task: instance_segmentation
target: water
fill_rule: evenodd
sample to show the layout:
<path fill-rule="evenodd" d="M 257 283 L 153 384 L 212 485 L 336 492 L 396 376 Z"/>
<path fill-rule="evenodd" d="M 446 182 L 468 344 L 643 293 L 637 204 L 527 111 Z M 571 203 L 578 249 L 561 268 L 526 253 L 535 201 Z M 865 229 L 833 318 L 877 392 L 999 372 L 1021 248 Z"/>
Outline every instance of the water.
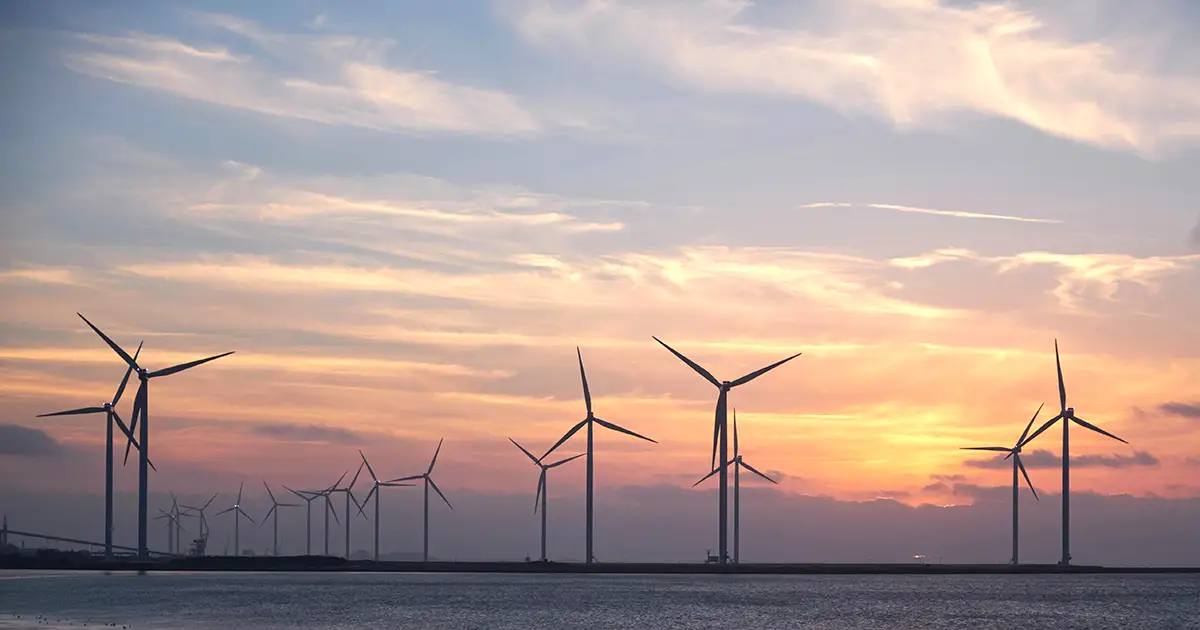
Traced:
<path fill-rule="evenodd" d="M 781 628 L 862 629 L 910 628 L 1165 629 L 1200 628 L 1200 575 L 897 576 L 608 576 L 459 574 L 177 573 L 131 574 L 0 572 L 0 627 L 77 628 L 113 623 L 131 628 L 239 629 L 244 628 L 485 628 L 489 629 L 584 628 Z"/>

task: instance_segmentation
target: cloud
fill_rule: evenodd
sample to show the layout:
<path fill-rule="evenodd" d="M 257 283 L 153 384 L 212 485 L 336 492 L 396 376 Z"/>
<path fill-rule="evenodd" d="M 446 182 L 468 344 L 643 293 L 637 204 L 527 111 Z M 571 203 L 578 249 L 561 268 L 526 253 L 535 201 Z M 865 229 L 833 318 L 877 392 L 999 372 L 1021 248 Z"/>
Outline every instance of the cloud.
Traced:
<path fill-rule="evenodd" d="M 218 46 L 189 43 L 144 33 L 130 33 L 119 37 L 85 34 L 77 36 L 83 50 L 69 55 L 66 64 L 74 71 L 106 80 L 167 92 L 185 98 L 282 117 L 386 131 L 405 130 L 508 136 L 539 133 L 544 122 L 509 93 L 455 83 L 439 78 L 432 72 L 388 66 L 387 57 L 396 44 L 392 40 L 336 36 L 294 35 L 271 32 L 247 20 L 221 15 L 199 16 L 200 23 L 239 36 L 255 52 L 240 55 Z"/>
<path fill-rule="evenodd" d="M 1102 468 L 1119 469 L 1135 467 L 1154 467 L 1160 464 L 1157 457 L 1142 451 L 1135 451 L 1133 455 L 1076 455 L 1071 457 L 1071 468 Z M 1039 449 L 1022 455 L 1022 461 L 1026 468 L 1037 468 L 1048 469 L 1061 467 L 1062 461 L 1060 457 L 1046 450 Z M 1012 459 L 1007 460 L 1001 455 L 994 458 L 965 461 L 964 465 L 975 468 L 992 469 L 1009 469 L 1012 465 Z"/>
<path fill-rule="evenodd" d="M 316 442 L 333 444 L 358 445 L 367 443 L 367 437 L 361 433 L 341 427 L 332 427 L 325 425 L 317 424 L 275 423 L 261 423 L 249 426 L 246 430 L 251 434 L 269 437 L 283 441 L 298 442 Z"/>
<path fill-rule="evenodd" d="M 59 455 L 64 452 L 65 448 L 52 437 L 40 429 L 31 428 L 10 424 L 0 424 L 0 455 L 9 455 L 39 457 Z"/>
<path fill-rule="evenodd" d="M 998 220 L 1033 223 L 1052 224 L 1062 224 L 1060 220 L 1030 218 L 1008 215 L 1002 215 L 933 209 L 899 205 L 870 203 L 858 204 L 843 202 L 818 202 L 798 206 L 803 209 L 832 208 L 856 208 L 856 207 L 887 210 L 905 213 L 911 213 L 960 218 Z"/>
<path fill-rule="evenodd" d="M 73 270 L 65 268 L 39 267 L 35 268 L 13 269 L 0 270 L 0 283 L 19 283 L 53 285 L 74 285 L 78 284 Z"/>
<path fill-rule="evenodd" d="M 1190 233 L 1190 241 L 1193 246 L 1200 247 L 1200 219 L 1198 219 L 1196 225 L 1192 229 Z"/>
<path fill-rule="evenodd" d="M 1159 410 L 1164 413 L 1194 419 L 1200 419 L 1200 403 L 1169 402 L 1164 404 L 1160 405 Z"/>
<path fill-rule="evenodd" d="M 889 121 L 898 129 L 936 126 L 956 111 L 969 111 L 1015 120 L 1053 135 L 1096 145 L 1152 152 L 1173 142 L 1194 141 L 1200 134 L 1200 83 L 1185 75 L 1167 74 L 1166 47 L 1153 45 L 1162 38 L 1161 30 L 1122 30 L 1103 40 L 1070 31 L 1076 20 L 1037 13 L 1010 3 L 951 3 L 934 0 L 817 0 L 789 11 L 775 11 L 744 0 L 575 2 L 552 0 L 510 0 L 504 13 L 524 40 L 545 50 L 575 52 L 590 59 L 612 60 L 665 76 L 673 83 L 707 91 L 752 93 L 817 101 L 846 114 L 867 114 Z"/>

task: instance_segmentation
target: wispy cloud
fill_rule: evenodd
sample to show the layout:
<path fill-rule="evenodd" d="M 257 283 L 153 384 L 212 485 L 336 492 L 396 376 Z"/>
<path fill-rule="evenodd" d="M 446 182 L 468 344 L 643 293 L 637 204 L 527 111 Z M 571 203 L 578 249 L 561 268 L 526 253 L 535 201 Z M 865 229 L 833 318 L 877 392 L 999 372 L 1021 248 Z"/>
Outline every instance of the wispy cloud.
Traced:
<path fill-rule="evenodd" d="M 1030 218 L 1008 215 L 1003 215 L 925 208 L 890 204 L 864 203 L 860 204 L 844 202 L 818 202 L 798 206 L 803 209 L 832 208 L 867 208 L 893 211 L 907 213 L 923 214 L 959 218 L 997 220 L 1032 223 L 1051 224 L 1062 224 L 1060 220 Z"/>
<path fill-rule="evenodd" d="M 0 270 L 0 283 L 23 283 L 57 285 L 73 285 L 78 283 L 74 273 L 71 269 L 64 268 L 38 267 L 34 268 L 10 269 Z"/>
<path fill-rule="evenodd" d="M 1136 451 L 1131 455 L 1073 455 L 1070 462 L 1072 468 L 1111 468 L 1118 469 L 1134 467 L 1154 467 L 1160 464 L 1159 459 L 1147 452 Z M 1040 449 L 1021 455 L 1022 463 L 1028 468 L 1040 468 L 1044 469 L 1061 468 L 1062 458 L 1049 451 Z M 1012 467 L 1012 460 L 1005 460 L 1003 455 L 992 458 L 979 460 L 969 460 L 963 463 L 968 467 L 990 469 L 1007 469 Z"/>
<path fill-rule="evenodd" d="M 737 0 L 641 2 L 632 1 L 578 2 L 551 0 L 510 0 L 504 12 L 523 38 L 542 49 L 576 51 L 591 58 L 608 58 L 667 75 L 672 79 L 704 90 L 749 92 L 815 100 L 847 114 L 865 113 L 888 120 L 900 129 L 937 125 L 950 113 L 962 109 L 1015 120 L 1051 134 L 1097 145 L 1151 152 L 1173 142 L 1200 138 L 1200 83 L 1188 76 L 1168 73 L 1164 47 L 1154 45 L 1160 32 L 1125 30 L 1103 40 L 1070 32 L 1072 24 L 1012 3 L 952 3 L 935 0 L 817 0 L 766 21 L 757 15 L 752 2 Z"/>
<path fill-rule="evenodd" d="M 545 123 L 516 97 L 502 91 L 451 82 L 424 70 L 388 66 L 388 55 L 396 43 L 390 40 L 336 36 L 296 35 L 272 32 L 252 22 L 229 16 L 200 16 L 200 23 L 240 36 L 255 52 L 238 55 L 221 46 L 190 43 L 145 33 L 131 33 L 118 37 L 85 34 L 78 37 L 83 50 L 69 55 L 66 64 L 75 71 L 103 79 L 171 93 L 181 97 L 271 115 L 323 123 L 392 131 L 406 130 L 498 135 L 525 135 L 541 132 Z"/>
<path fill-rule="evenodd" d="M 367 442 L 367 437 L 359 432 L 342 427 L 333 427 L 326 425 L 318 424 L 278 423 L 262 423 L 251 425 L 246 429 L 249 433 L 285 441 L 302 442 L 311 442 L 352 445 L 359 445 Z"/>

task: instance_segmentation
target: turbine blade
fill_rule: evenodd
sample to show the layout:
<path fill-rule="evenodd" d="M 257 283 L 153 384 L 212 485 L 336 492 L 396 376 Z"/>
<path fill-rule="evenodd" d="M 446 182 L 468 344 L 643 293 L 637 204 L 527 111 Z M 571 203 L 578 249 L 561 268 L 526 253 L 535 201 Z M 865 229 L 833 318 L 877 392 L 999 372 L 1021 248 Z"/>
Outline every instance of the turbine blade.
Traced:
<path fill-rule="evenodd" d="M 325 490 L 325 493 L 328 493 L 336 489 L 337 489 L 338 485 L 343 481 L 345 477 L 348 473 L 348 471 L 345 471 L 334 484 Z"/>
<path fill-rule="evenodd" d="M 1025 440 L 1027 436 L 1032 425 L 1040 413 L 1040 412 L 1044 406 L 1044 403 L 1039 406 L 1039 407 L 1027 425 L 1020 438 L 1017 442 L 1017 446 L 1020 446 Z"/>
<path fill-rule="evenodd" d="M 264 479 L 263 483 L 268 493 L 273 505 L 277 505 L 278 503 L 272 492 L 267 484 Z"/>
<path fill-rule="evenodd" d="M 1057 339 L 1055 339 L 1055 350 L 1058 385 L 1060 397 L 1061 410 L 1065 412 L 1067 408 L 1065 386 L 1062 372 Z"/>
<path fill-rule="evenodd" d="M 311 500 L 307 496 L 285 485 L 283 487 L 290 492 L 302 499 L 307 501 Z"/>
<path fill-rule="evenodd" d="M 577 355 L 580 371 L 585 400 L 586 410 L 590 416 L 592 413 L 592 402 L 589 389 L 583 362 L 582 363 L 581 351 L 577 345 Z"/>
<path fill-rule="evenodd" d="M 759 369 L 731 382 L 730 386 L 735 387 L 747 383 L 764 374 L 800 356 L 803 353 L 798 353 L 763 368 Z"/>
<path fill-rule="evenodd" d="M 1061 414 L 1049 420 L 1031 435 L 1024 440 L 1025 441 L 1018 446 L 1024 447 L 1023 446 L 1031 442 L 1039 435 L 1051 427 L 1056 422 L 1063 418 Z"/>
<path fill-rule="evenodd" d="M 443 500 L 452 511 L 453 507 L 445 496 L 435 483 L 431 478 L 427 478 L 428 483 Z"/>
<path fill-rule="evenodd" d="M 241 508 L 239 507 L 238 506 L 237 510 L 240 514 L 249 520 L 253 523 L 257 522 Z"/>
<path fill-rule="evenodd" d="M 716 387 L 721 387 L 721 383 L 710 373 L 705 369 L 668 345 L 664 342 L 656 337 L 651 337 L 656 341 L 699 374 L 706 379 Z"/>
<path fill-rule="evenodd" d="M 37 415 L 38 418 L 61 416 L 82 415 L 99 413 L 103 413 L 106 411 L 104 407 L 84 407 L 86 408 L 81 408 L 58 412 Z"/>
<path fill-rule="evenodd" d="M 218 516 L 235 510 L 235 508 L 231 507 L 216 513 L 216 516 Z"/>
<path fill-rule="evenodd" d="M 1029 476 L 1018 453 L 1015 460 L 1029 487 L 1035 497 L 1035 500 L 1041 500 L 1033 486 Z"/>
<path fill-rule="evenodd" d="M 153 378 L 171 375 L 214 360 L 233 354 L 234 351 L 224 353 L 220 354 L 178 365 L 159 370 L 148 374 L 148 378 Z"/>
<path fill-rule="evenodd" d="M 976 450 L 985 451 L 1004 452 L 1008 452 L 1010 453 L 1014 450 L 1008 447 L 994 446 L 989 447 L 961 447 L 960 450 Z"/>
<path fill-rule="evenodd" d="M 568 440 L 583 427 L 584 427 L 588 420 L 584 419 L 575 425 L 546 452 L 538 461 L 544 460 L 548 455 Z"/>
<path fill-rule="evenodd" d="M 146 382 L 142 380 L 135 396 L 135 401 L 129 429 L 131 441 L 127 442 L 123 465 L 127 465 L 130 449 L 134 442 L 132 436 L 137 427 L 137 423 L 140 415 L 144 413 L 146 407 L 147 397 Z"/>
<path fill-rule="evenodd" d="M 652 439 L 599 418 L 594 418 L 594 421 L 602 426 L 611 430 L 619 432 L 657 444 L 657 442 Z"/>
<path fill-rule="evenodd" d="M 543 488 L 546 480 L 546 468 L 542 468 L 539 475 L 538 486 L 535 495 L 535 500 L 534 513 L 537 513 Z"/>
<path fill-rule="evenodd" d="M 329 513 L 332 515 L 336 523 L 340 524 L 340 520 L 337 515 L 336 511 L 333 507 L 328 494 L 326 494 L 325 497 L 326 499 L 325 504 Z"/>
<path fill-rule="evenodd" d="M 721 420 L 727 408 L 727 390 L 721 389 L 719 394 L 714 417 L 714 431 L 712 453 L 710 464 L 710 468 L 717 469 L 717 455 L 719 440 L 721 432 Z"/>
<path fill-rule="evenodd" d="M 547 469 L 556 467 L 565 464 L 569 462 L 585 455 L 587 453 L 581 453 L 574 456 L 563 459 L 556 462 L 545 467 Z"/>
<path fill-rule="evenodd" d="M 743 460 L 742 459 L 739 463 L 749 471 L 770 482 L 777 485 L 777 482 L 766 475 L 759 471 Z"/>
<path fill-rule="evenodd" d="M 392 484 L 400 482 L 411 481 L 425 478 L 426 474 L 421 474 L 417 475 L 413 475 L 395 479 L 389 480 L 384 484 Z"/>
<path fill-rule="evenodd" d="M 379 482 L 377 477 L 361 449 L 359 451 L 361 459 L 366 466 L 369 473 L 374 481 Z"/>
<path fill-rule="evenodd" d="M 87 325 L 103 339 L 107 345 L 115 351 L 130 367 L 137 368 L 136 361 L 98 328 L 94 325 L 81 314 L 77 314 Z"/>
<path fill-rule="evenodd" d="M 378 490 L 378 484 L 373 484 L 370 490 L 361 504 L 358 504 L 358 508 L 360 515 L 367 519 L 367 517 L 364 511 L 365 506 L 367 505 L 372 497 Z"/>
<path fill-rule="evenodd" d="M 720 468 L 714 468 L 713 470 L 698 481 L 692 486 L 693 488 L 697 486 L 713 476 L 719 472 Z"/>
<path fill-rule="evenodd" d="M 350 483 L 347 487 L 348 490 L 353 488 L 363 469 L 364 468 L 365 460 L 360 465 Z"/>
<path fill-rule="evenodd" d="M 121 398 L 125 390 L 134 368 L 130 364 L 111 402 L 112 407 L 113 406 L 117 405 Z M 135 363 L 139 355 L 142 348 L 143 342 L 140 342 L 133 358 Z"/>
<path fill-rule="evenodd" d="M 733 410 L 733 415 L 734 433 L 733 437 L 734 455 L 735 460 L 739 454 L 738 437 L 737 425 L 736 406 Z"/>
<path fill-rule="evenodd" d="M 1076 416 L 1072 418 L 1077 424 L 1111 438 L 1126 444 L 1130 444 L 1127 441 L 1108 432 L 1103 430 L 1096 426 Z"/>
<path fill-rule="evenodd" d="M 239 483 L 239 490 L 237 498 L 235 504 L 240 505 L 242 500 L 244 483 Z"/>
<path fill-rule="evenodd" d="M 426 474 L 431 474 L 434 467 L 444 439 L 443 437 L 439 442 L 438 446 L 432 459 Z"/>
<path fill-rule="evenodd" d="M 208 508 L 211 504 L 217 497 L 219 493 L 214 493 L 214 495 L 205 503 L 203 508 L 200 508 L 201 511 Z"/>
<path fill-rule="evenodd" d="M 511 438 L 509 438 L 511 442 L 536 464 L 540 465 L 540 461 L 526 449 L 514 440 Z"/>
<path fill-rule="evenodd" d="M 265 524 L 276 510 L 278 505 L 272 505 L 268 512 L 264 515 L 263 520 L 259 525 L 260 527 Z"/>

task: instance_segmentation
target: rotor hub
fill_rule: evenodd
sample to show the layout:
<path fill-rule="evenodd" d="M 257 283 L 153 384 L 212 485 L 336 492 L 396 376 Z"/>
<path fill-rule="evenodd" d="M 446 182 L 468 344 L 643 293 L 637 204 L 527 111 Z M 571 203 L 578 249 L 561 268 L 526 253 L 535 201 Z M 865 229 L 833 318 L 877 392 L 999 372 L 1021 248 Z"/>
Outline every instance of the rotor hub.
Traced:
<path fill-rule="evenodd" d="M 1073 407 L 1069 407 L 1063 413 L 1064 417 L 1069 418 L 1073 418 L 1074 416 L 1074 409 Z"/>

